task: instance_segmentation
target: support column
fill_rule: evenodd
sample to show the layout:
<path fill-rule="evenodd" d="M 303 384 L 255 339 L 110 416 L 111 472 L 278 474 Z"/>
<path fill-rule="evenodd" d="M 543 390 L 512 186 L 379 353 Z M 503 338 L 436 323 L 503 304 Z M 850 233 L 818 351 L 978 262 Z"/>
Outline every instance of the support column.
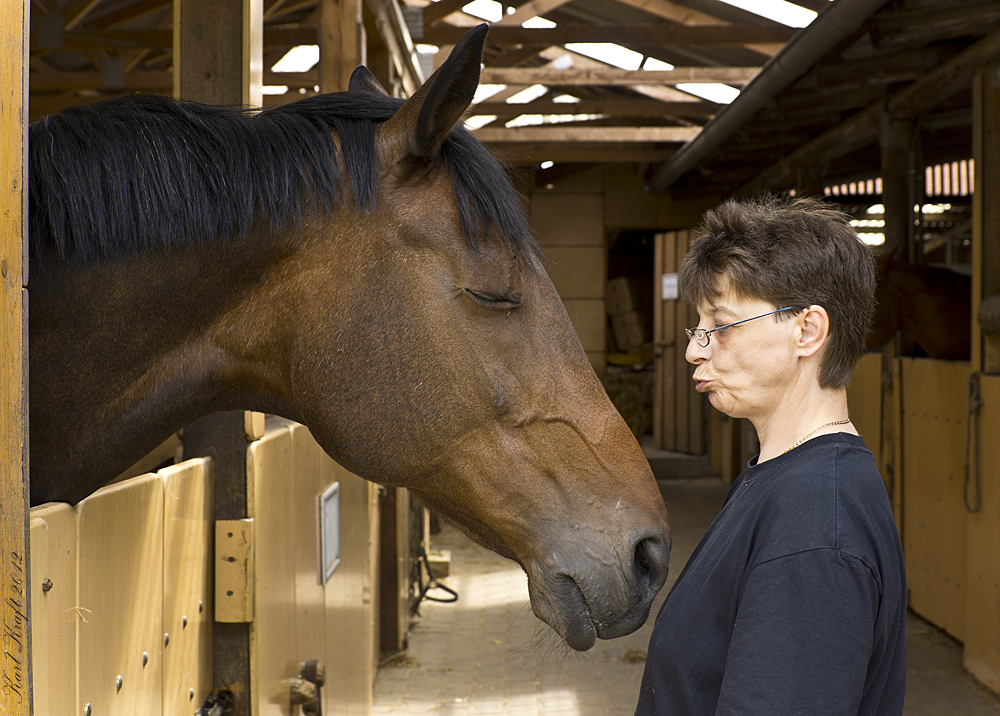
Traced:
<path fill-rule="evenodd" d="M 257 107 L 262 106 L 262 68 L 263 0 L 174 0 L 174 95 L 180 99 L 232 106 Z M 247 414 L 241 411 L 211 415 L 184 428 L 184 459 L 206 456 L 214 458 L 214 520 L 230 520 L 248 518 L 246 458 L 249 436 Z M 251 707 L 250 642 L 250 622 L 233 623 L 216 621 L 213 625 L 213 691 L 226 690 L 233 694 L 233 715 L 250 716 Z"/>
<path fill-rule="evenodd" d="M 973 201 L 973 237 L 972 364 L 973 370 L 1000 371 L 1000 366 L 985 366 L 984 359 L 982 327 L 976 317 L 981 301 L 1000 293 L 1000 190 L 1000 107 L 1000 63 L 976 75 L 973 85 L 973 155 L 975 167 Z"/>
<path fill-rule="evenodd" d="M 365 64 L 365 35 L 362 18 L 362 0 L 321 0 L 320 61 L 319 59 L 321 93 L 343 91 L 348 89 L 350 75 L 359 64 Z"/>
<path fill-rule="evenodd" d="M 27 192 L 25 188 L 27 157 L 28 0 L 0 2 L 0 184 L 2 195 L 0 218 L 0 566 L 0 621 L 3 625 L 4 637 L 0 643 L 0 675 L 3 687 L 0 691 L 0 713 L 16 716 L 29 716 L 32 712 L 32 669 L 30 635 L 29 494 L 28 460 L 27 341 Z"/>
<path fill-rule="evenodd" d="M 914 124 L 912 120 L 891 117 L 886 113 L 881 116 L 880 130 L 881 168 L 883 191 L 885 246 L 899 246 L 895 259 L 913 261 L 918 258 L 910 240 L 913 222 L 913 207 L 909 184 L 911 139 L 913 134 Z"/>
<path fill-rule="evenodd" d="M 175 97 L 211 104 L 260 107 L 262 103 L 263 60 L 262 55 L 263 31 L 263 0 L 174 0 L 173 72 Z"/>

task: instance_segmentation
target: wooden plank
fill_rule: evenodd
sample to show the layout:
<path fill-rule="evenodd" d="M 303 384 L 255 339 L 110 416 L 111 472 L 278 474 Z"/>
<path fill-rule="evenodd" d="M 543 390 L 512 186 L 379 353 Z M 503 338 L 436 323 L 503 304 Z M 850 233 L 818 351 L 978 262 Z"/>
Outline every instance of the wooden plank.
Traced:
<path fill-rule="evenodd" d="M 963 496 L 966 428 L 966 387 L 970 364 L 924 359 L 899 359 L 902 367 L 903 443 L 903 481 L 905 485 L 904 517 L 905 529 L 904 549 L 911 608 L 961 641 L 966 638 L 965 585 L 967 566 L 967 516 Z"/>
<path fill-rule="evenodd" d="M 384 654 L 392 654 L 407 650 L 410 608 L 408 591 L 411 569 L 410 546 L 410 503 L 409 492 L 403 488 L 389 487 L 380 502 L 379 569 L 379 650 Z"/>
<path fill-rule="evenodd" d="M 665 161 L 676 153 L 676 148 L 657 149 L 654 145 L 643 144 L 619 145 L 612 143 L 605 146 L 592 146 L 566 145 L 562 147 L 542 144 L 520 144 L 510 143 L 492 148 L 515 166 L 535 166 L 544 161 L 552 161 L 557 164 L 566 163 L 598 164 L 615 163 L 642 163 Z"/>
<path fill-rule="evenodd" d="M 575 42 L 612 42 L 620 44 L 667 45 L 673 44 L 692 45 L 706 45 L 787 42 L 797 31 L 793 28 L 778 26 L 733 25 L 727 26 L 688 26 L 661 23 L 640 25 L 621 25 L 563 24 L 549 28 L 533 28 L 492 26 L 488 42 L 499 45 L 558 45 Z M 464 35 L 468 28 L 439 24 L 425 28 L 424 42 L 437 45 L 453 45 Z"/>
<path fill-rule="evenodd" d="M 617 117 L 660 117 L 667 115 L 686 117 L 705 117 L 715 115 L 723 106 L 709 101 L 667 102 L 650 99 L 615 98 L 583 99 L 578 102 L 556 102 L 546 97 L 527 103 L 521 104 L 499 101 L 492 95 L 488 100 L 472 105 L 469 111 L 469 115 L 497 115 L 503 117 L 525 114 L 557 115 L 578 114 L 600 114 Z"/>
<path fill-rule="evenodd" d="M 571 0 L 529 0 L 528 2 L 518 5 L 513 13 L 504 15 L 499 22 L 493 24 L 494 27 L 501 26 L 519 26 L 523 23 L 537 16 L 542 16 L 546 13 L 568 3 Z"/>
<path fill-rule="evenodd" d="M 643 85 L 672 85 L 695 82 L 712 82 L 742 85 L 761 69 L 757 67 L 676 67 L 670 70 L 627 70 L 605 67 L 592 68 L 578 67 L 559 69 L 547 67 L 539 68 L 498 68 L 486 67 L 482 70 L 481 83 L 486 84 L 568 86 L 620 86 Z M 494 41 L 494 34 L 498 30 L 492 29 L 489 36 L 490 43 Z M 583 42 L 588 40 L 567 40 Z"/>
<path fill-rule="evenodd" d="M 319 63 L 321 92 L 343 91 L 348 89 L 350 75 L 359 64 L 364 64 L 362 37 L 363 30 L 362 7 L 360 0 L 321 0 L 320 58 Z"/>
<path fill-rule="evenodd" d="M 984 361 L 981 326 L 976 318 L 980 303 L 986 298 L 1000 293 L 1000 208 L 996 199 L 1000 194 L 1000 132 L 997 127 L 1000 120 L 1000 74 L 995 70 L 978 74 L 973 83 L 973 154 L 975 169 L 975 190 L 973 194 L 973 232 L 972 361 L 978 370 L 995 370 L 992 366 L 986 366 Z"/>
<path fill-rule="evenodd" d="M 82 713 L 88 703 L 92 714 L 128 713 L 155 714 L 162 708 L 162 668 L 164 651 L 171 647 L 162 626 L 163 567 L 163 484 L 158 475 L 150 474 L 100 489 L 77 505 L 78 535 L 78 581 L 76 611 L 78 618 L 79 660 L 78 664 L 79 686 L 78 709 L 71 713 Z"/>
<path fill-rule="evenodd" d="M 214 534 L 213 479 L 213 462 L 206 458 L 197 458 L 160 470 L 158 474 L 164 485 L 163 550 L 163 631 L 170 635 L 170 643 L 163 656 L 163 714 L 179 714 L 193 711 L 200 707 L 212 688 L 212 570 Z"/>
<path fill-rule="evenodd" d="M 77 526 L 76 513 L 70 505 L 63 503 L 52 503 L 31 509 L 31 576 L 34 714 L 77 714 L 77 611 Z"/>
<path fill-rule="evenodd" d="M 666 0 L 616 0 L 621 3 L 647 12 L 660 18 L 685 25 L 726 25 L 731 24 L 712 15 Z M 783 42 L 771 43 L 747 44 L 747 48 L 770 57 L 776 54 L 784 44 Z"/>
<path fill-rule="evenodd" d="M 1000 692 L 1000 611 L 994 606 L 1000 603 L 1000 562 L 997 558 L 997 546 L 1000 542 L 1000 442 L 994 438 L 1000 434 L 1000 376 L 984 374 L 981 378 L 981 394 L 983 402 L 980 412 L 978 428 L 973 446 L 979 452 L 973 465 L 972 483 L 969 487 L 970 497 L 974 493 L 977 480 L 981 488 L 981 504 L 978 512 L 968 515 L 968 570 L 966 580 L 966 611 L 968 622 L 964 653 L 964 665 L 977 679 L 996 692 Z M 994 608 L 984 608 L 993 604 Z"/>
<path fill-rule="evenodd" d="M 585 142 L 606 142 L 627 143 L 632 142 L 683 143 L 692 139 L 700 133 L 700 127 L 587 127 L 555 125 L 540 127 L 536 126 L 503 128 L 483 128 L 473 132 L 482 142 L 493 145 L 515 142 L 574 143 Z"/>
<path fill-rule="evenodd" d="M 289 690 L 281 682 L 298 676 L 295 601 L 295 552 L 293 523 L 294 488 L 287 481 L 294 473 L 292 434 L 286 426 L 270 425 L 263 439 L 250 444 L 247 462 L 248 508 L 254 523 L 254 618 L 250 626 L 250 712 L 255 716 L 279 716 L 290 713 Z"/>
<path fill-rule="evenodd" d="M 654 235 L 654 260 L 653 265 L 654 287 L 653 327 L 654 366 L 653 389 L 653 407 L 652 424 L 653 444 L 656 449 L 665 449 L 664 430 L 664 396 L 665 382 L 663 372 L 663 363 L 665 359 L 665 342 L 663 338 L 663 321 L 664 309 L 662 293 L 662 284 L 657 278 L 663 274 L 664 254 L 664 244 L 667 234 L 663 232 Z"/>
<path fill-rule="evenodd" d="M 28 47 L 28 1 L 0 2 L 0 184 L 3 188 L 3 209 L 0 213 L 0 588 L 4 591 L 0 604 L 0 621 L 9 631 L 2 645 L 0 673 L 4 686 L 0 691 L 0 712 L 17 716 L 31 713 L 31 656 L 29 567 L 27 351 L 27 224 L 26 159 Z"/>
<path fill-rule="evenodd" d="M 913 200 L 910 196 L 911 169 L 915 171 L 916 167 L 910 167 L 913 133 L 913 121 L 909 119 L 898 119 L 883 113 L 880 117 L 880 134 L 879 139 L 885 224 L 884 229 L 886 247 L 900 246 L 902 250 L 897 253 L 897 258 L 911 261 L 916 260 L 910 254 L 912 250 L 910 239 L 913 216 Z"/>
<path fill-rule="evenodd" d="M 674 410 L 676 431 L 676 450 L 687 453 L 691 452 L 690 433 L 689 425 L 690 421 L 689 407 L 690 403 L 690 394 L 689 385 L 691 372 L 681 349 L 688 347 L 685 330 L 688 326 L 688 303 L 678 299 L 675 303 L 674 333 L 677 347 L 674 360 L 675 394 Z M 675 266 L 679 267 L 683 258 L 687 252 L 690 232 L 686 230 L 676 232 L 675 253 Z"/>

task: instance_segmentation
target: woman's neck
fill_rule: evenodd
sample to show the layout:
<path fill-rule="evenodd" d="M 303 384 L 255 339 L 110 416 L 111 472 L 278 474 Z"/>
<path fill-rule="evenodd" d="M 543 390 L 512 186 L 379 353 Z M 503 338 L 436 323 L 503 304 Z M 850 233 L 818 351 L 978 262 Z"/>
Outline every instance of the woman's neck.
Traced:
<path fill-rule="evenodd" d="M 846 388 L 821 388 L 815 383 L 813 388 L 786 396 L 770 415 L 751 420 L 756 428 L 760 442 L 760 452 L 759 463 L 778 457 L 807 439 L 837 432 L 858 433 L 849 421 Z"/>

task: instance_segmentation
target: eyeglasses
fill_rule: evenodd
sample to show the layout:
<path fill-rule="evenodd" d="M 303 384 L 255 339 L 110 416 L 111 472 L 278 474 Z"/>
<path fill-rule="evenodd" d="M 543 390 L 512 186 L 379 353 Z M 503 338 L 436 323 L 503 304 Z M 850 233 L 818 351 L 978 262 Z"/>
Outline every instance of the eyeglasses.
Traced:
<path fill-rule="evenodd" d="M 750 318 L 745 319 L 729 324 L 706 330 L 701 328 L 684 329 L 689 339 L 695 339 L 699 346 L 706 347 L 710 344 L 710 337 L 712 333 L 734 326 L 768 316 L 791 310 L 801 310 L 803 307 L 790 306 Z"/>

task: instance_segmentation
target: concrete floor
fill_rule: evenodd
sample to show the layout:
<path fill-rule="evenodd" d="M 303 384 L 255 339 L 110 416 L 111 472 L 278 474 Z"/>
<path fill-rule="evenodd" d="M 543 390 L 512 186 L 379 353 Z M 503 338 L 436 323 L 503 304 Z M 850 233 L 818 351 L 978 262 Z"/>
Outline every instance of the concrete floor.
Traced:
<path fill-rule="evenodd" d="M 384 663 L 376 680 L 373 716 L 408 716 L 412 714 L 548 716 L 632 716 L 653 619 L 631 636 L 600 642 L 586 654 L 573 653 L 531 614 L 524 575 L 519 568 L 476 546 L 448 526 L 433 540 L 435 548 L 452 551 L 451 575 L 444 581 L 461 595 L 455 604 L 424 602 L 410 634 L 410 650 Z M 905 716 L 993 716 L 1000 713 L 1000 698 L 983 688 L 962 667 L 961 645 L 913 614 L 908 621 L 908 685 Z M 710 478 L 660 480 L 660 485 L 671 516 L 674 540 L 670 573 L 676 576 L 721 505 L 727 489 L 721 480 Z M 655 615 L 669 588 L 669 581 L 650 613 Z"/>

